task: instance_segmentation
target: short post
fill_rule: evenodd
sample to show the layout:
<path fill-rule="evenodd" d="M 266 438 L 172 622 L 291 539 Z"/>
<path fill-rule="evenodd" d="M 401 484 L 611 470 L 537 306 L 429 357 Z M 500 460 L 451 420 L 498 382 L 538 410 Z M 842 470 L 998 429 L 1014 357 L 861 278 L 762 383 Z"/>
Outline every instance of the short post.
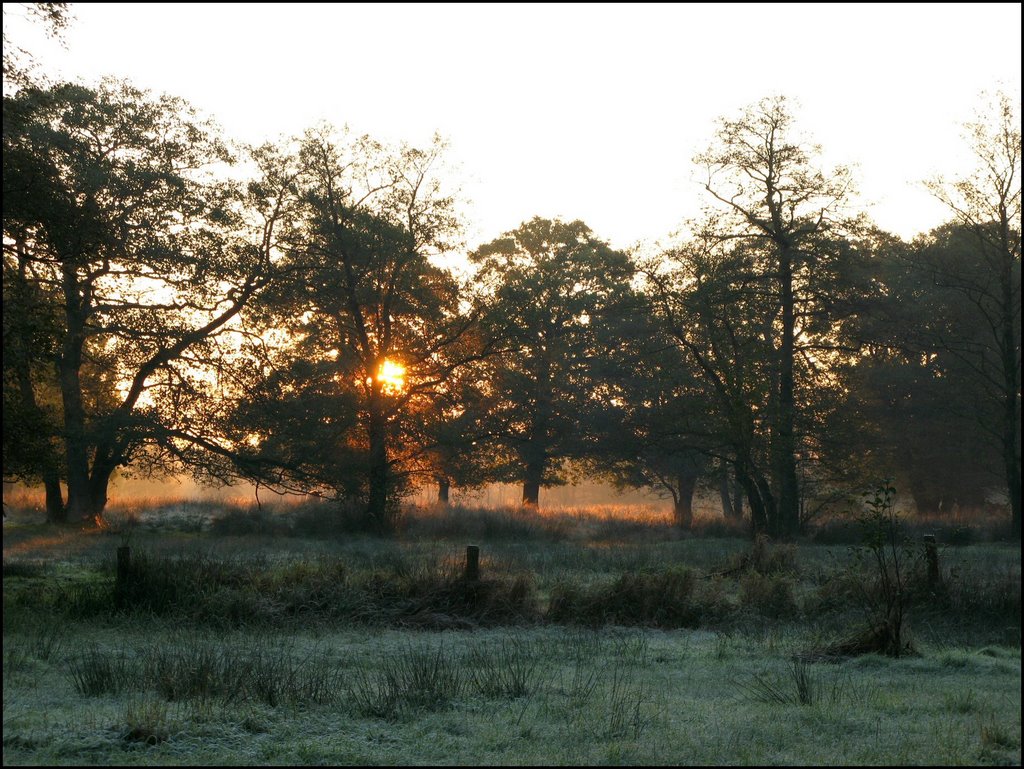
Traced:
<path fill-rule="evenodd" d="M 465 580 L 472 582 L 478 581 L 479 577 L 479 547 L 475 545 L 468 545 L 466 549 Z"/>
<path fill-rule="evenodd" d="M 935 535 L 928 534 L 923 536 L 927 566 L 927 580 L 930 588 L 934 588 L 938 586 L 941 580 L 938 558 L 937 541 Z"/>

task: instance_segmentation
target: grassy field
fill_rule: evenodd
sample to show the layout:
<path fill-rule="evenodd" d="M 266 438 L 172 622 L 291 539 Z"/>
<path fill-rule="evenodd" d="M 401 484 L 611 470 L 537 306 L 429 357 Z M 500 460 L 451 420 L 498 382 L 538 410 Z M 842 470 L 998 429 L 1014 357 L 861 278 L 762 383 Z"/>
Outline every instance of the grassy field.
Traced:
<path fill-rule="evenodd" d="M 186 503 L 113 509 L 108 530 L 88 533 L 42 526 L 31 511 L 14 513 L 4 526 L 4 764 L 1019 764 L 1021 759 L 1020 550 L 965 524 L 912 527 L 906 587 L 911 645 L 900 657 L 834 652 L 877 620 L 877 573 L 858 555 L 856 532 L 838 523 L 797 545 L 755 544 L 716 521 L 703 522 L 695 535 L 680 536 L 660 513 L 640 508 L 565 510 L 542 516 L 514 510 L 416 510 L 407 517 L 401 534 L 388 540 L 359 534 L 349 517 L 319 506 L 265 510 Z M 915 544 L 924 530 L 939 532 L 941 584 L 926 584 Z M 481 547 L 481 578 L 468 582 L 461 571 L 467 543 Z M 118 574 L 116 550 L 129 545 L 132 559 Z"/>

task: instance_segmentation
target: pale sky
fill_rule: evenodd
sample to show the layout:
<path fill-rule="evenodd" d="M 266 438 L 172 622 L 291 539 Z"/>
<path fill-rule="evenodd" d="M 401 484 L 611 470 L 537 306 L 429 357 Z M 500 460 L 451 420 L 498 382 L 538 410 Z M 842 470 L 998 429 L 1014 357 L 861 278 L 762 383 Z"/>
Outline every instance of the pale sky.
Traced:
<path fill-rule="evenodd" d="M 1001 88 L 1019 99 L 1021 71 L 1021 4 L 569 4 L 565 5 L 369 4 L 73 4 L 65 50 L 5 19 L 11 39 L 35 53 L 46 73 L 92 84 L 105 74 L 127 78 L 140 87 L 183 97 L 221 124 L 229 138 L 256 143 L 301 132 L 322 119 L 384 140 L 425 144 L 436 130 L 448 139 L 465 199 L 468 247 L 474 247 L 536 215 L 581 219 L 616 248 L 667 238 L 705 199 L 691 158 L 709 145 L 717 116 L 734 114 L 765 96 L 780 93 L 799 100 L 799 126 L 823 146 L 827 162 L 852 164 L 867 211 L 879 225 L 908 238 L 949 218 L 919 183 L 937 173 L 956 174 L 966 163 L 959 125 L 972 117 L 981 90 Z"/>

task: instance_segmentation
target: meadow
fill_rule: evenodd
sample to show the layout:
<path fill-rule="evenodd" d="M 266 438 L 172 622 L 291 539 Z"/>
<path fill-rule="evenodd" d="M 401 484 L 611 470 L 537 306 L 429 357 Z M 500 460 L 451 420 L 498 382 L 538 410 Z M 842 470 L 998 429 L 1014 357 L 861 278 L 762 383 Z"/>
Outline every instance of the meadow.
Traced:
<path fill-rule="evenodd" d="M 684 535 L 672 527 L 668 514 L 643 506 L 566 508 L 542 514 L 515 509 L 416 507 L 406 513 L 400 533 L 387 539 L 364 534 L 352 512 L 317 504 L 282 507 L 201 502 L 151 503 L 112 508 L 106 530 L 88 532 L 44 526 L 31 504 L 11 504 L 4 525 L 4 764 L 970 764 L 1021 763 L 1020 550 L 984 519 L 905 520 L 901 584 L 908 619 L 898 657 L 868 643 L 881 606 L 879 574 L 854 523 L 838 520 L 822 524 L 795 545 L 750 540 L 746 533 L 709 516 Z M 939 580 L 928 578 L 921 538 L 928 533 L 938 538 Z M 466 578 L 466 545 L 480 547 L 479 578 Z"/>

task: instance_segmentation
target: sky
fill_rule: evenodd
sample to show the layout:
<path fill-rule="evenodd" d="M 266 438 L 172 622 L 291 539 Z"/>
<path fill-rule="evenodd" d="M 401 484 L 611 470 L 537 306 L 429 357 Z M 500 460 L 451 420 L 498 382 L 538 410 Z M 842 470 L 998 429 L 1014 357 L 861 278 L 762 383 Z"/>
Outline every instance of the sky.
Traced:
<path fill-rule="evenodd" d="M 853 165 L 863 207 L 880 226 L 908 238 L 950 218 L 920 183 L 936 174 L 955 175 L 970 166 L 960 125 L 974 115 L 981 91 L 999 88 L 1020 99 L 1021 57 L 1021 4 L 1001 4 L 190 4 L 74 4 L 63 48 L 34 30 L 17 28 L 16 8 L 4 13 L 10 39 L 33 52 L 48 75 L 93 84 L 106 74 L 126 78 L 137 86 L 179 96 L 218 121 L 230 138 L 255 143 L 297 134 L 322 120 L 385 140 L 424 145 L 436 131 L 450 142 L 448 175 L 461 188 L 470 249 L 535 216 L 581 219 L 616 248 L 667 240 L 706 201 L 692 157 L 709 146 L 718 116 L 730 116 L 767 95 L 782 94 L 797 100 L 798 127 L 823 147 L 823 163 Z"/>

